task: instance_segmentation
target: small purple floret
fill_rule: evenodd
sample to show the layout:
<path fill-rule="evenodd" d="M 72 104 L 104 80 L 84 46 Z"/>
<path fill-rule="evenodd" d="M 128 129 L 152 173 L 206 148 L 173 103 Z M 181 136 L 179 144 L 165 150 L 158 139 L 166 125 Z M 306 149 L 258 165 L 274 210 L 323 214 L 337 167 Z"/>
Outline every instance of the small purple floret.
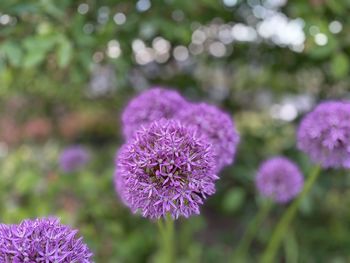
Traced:
<path fill-rule="evenodd" d="M 138 130 L 133 138 L 119 150 L 116 161 L 117 167 L 115 175 L 115 186 L 122 200 L 134 213 L 140 211 L 145 218 L 157 219 L 170 214 L 175 219 L 181 216 L 187 217 L 200 213 L 199 208 L 207 197 L 215 193 L 215 182 L 218 178 L 215 173 L 215 161 L 212 154 L 211 145 L 197 135 L 196 128 L 185 126 L 177 120 L 168 120 L 162 119 Z"/>
<path fill-rule="evenodd" d="M 180 112 L 178 116 L 179 120 L 185 124 L 195 126 L 200 134 L 206 137 L 213 147 L 218 170 L 219 170 L 233 162 L 240 139 L 240 137 L 236 129 L 234 122 L 230 116 L 216 107 L 205 103 L 200 103 L 198 104 L 191 104 L 185 109 Z"/>
<path fill-rule="evenodd" d="M 284 203 L 288 202 L 297 196 L 301 191 L 303 187 L 304 181 L 303 176 L 299 169 L 293 162 L 286 158 L 282 157 L 274 157 L 264 162 L 260 167 L 257 174 L 256 179 L 256 186 L 261 195 L 265 197 L 270 198 L 278 203 Z"/>
<path fill-rule="evenodd" d="M 174 118 L 178 111 L 187 105 L 187 103 L 183 97 L 176 91 L 157 87 L 145 91 L 130 101 L 124 111 L 122 115 L 123 132 L 126 139 L 130 139 L 137 130 L 143 125 L 147 125 L 154 121 L 159 120 L 163 118 L 168 119 Z"/>
<path fill-rule="evenodd" d="M 326 102 L 320 104 L 302 120 L 299 128 L 297 137 L 298 141 L 298 148 L 309 155 L 312 160 L 326 168 L 350 168 L 350 103 L 334 101 Z"/>
<path fill-rule="evenodd" d="M 65 172 L 72 172 L 76 171 L 80 169 L 88 163 L 90 159 L 90 155 L 86 149 L 80 146 L 71 146 L 65 149 L 64 149 L 60 156 L 59 161 L 59 165 L 61 169 Z"/>
<path fill-rule="evenodd" d="M 79 263 L 92 263 L 92 254 L 87 245 L 82 242 L 82 238 L 77 237 L 77 230 L 73 230 L 65 225 L 60 224 L 59 220 L 54 218 L 42 218 L 44 219 L 26 220 L 17 225 L 12 225 L 0 224 L 0 262 L 19 263 L 27 262 L 50 263 L 58 262 L 63 263 L 70 263 L 74 262 Z"/>

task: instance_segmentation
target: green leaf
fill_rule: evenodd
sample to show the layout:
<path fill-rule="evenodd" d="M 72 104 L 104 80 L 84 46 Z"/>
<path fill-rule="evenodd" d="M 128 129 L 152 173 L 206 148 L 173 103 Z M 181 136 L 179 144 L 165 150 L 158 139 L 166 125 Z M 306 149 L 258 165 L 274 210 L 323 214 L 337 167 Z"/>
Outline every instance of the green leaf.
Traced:
<path fill-rule="evenodd" d="M 27 68 L 35 66 L 39 64 L 45 59 L 46 53 L 47 52 L 43 52 L 43 50 L 38 49 L 36 50 L 32 50 L 28 53 L 25 56 L 23 62 L 23 67 Z"/>
<path fill-rule="evenodd" d="M 350 64 L 349 66 L 349 61 L 347 57 L 344 53 L 338 53 L 332 58 L 330 67 L 331 73 L 333 77 L 339 79 L 344 77 L 348 75 Z"/>
<path fill-rule="evenodd" d="M 16 181 L 15 189 L 20 193 L 22 194 L 31 192 L 37 183 L 40 178 L 32 171 L 26 171 L 18 175 L 18 177 Z"/>
<path fill-rule="evenodd" d="M 41 0 L 40 2 L 45 11 L 49 14 L 58 19 L 60 19 L 64 17 L 64 11 L 59 8 L 57 4 L 53 3 L 55 2 L 51 0 Z"/>
<path fill-rule="evenodd" d="M 57 42 L 59 38 L 58 37 L 57 35 L 47 35 L 43 36 L 39 35 L 41 36 L 28 37 L 28 38 L 24 40 L 24 44 L 23 44 L 27 51 L 23 61 L 23 66 L 29 68 L 27 67 L 32 67 L 37 65 L 44 61 L 46 56 L 47 52 L 49 52 Z"/>
<path fill-rule="evenodd" d="M 5 42 L 0 48 L 0 52 L 5 54 L 8 60 L 11 65 L 16 67 L 19 66 L 23 55 L 23 53 L 19 45 L 13 42 Z"/>
<path fill-rule="evenodd" d="M 72 44 L 66 39 L 63 39 L 59 44 L 57 51 L 57 61 L 59 66 L 63 68 L 63 67 L 67 66 L 71 59 L 72 58 L 73 50 Z"/>
<path fill-rule="evenodd" d="M 326 3 L 331 10 L 335 13 L 339 15 L 342 15 L 345 11 L 346 13 L 346 9 L 345 7 L 342 3 L 341 1 L 337 0 L 330 0 L 326 1 Z"/>
<path fill-rule="evenodd" d="M 234 212 L 238 210 L 240 208 L 244 201 L 245 197 L 245 192 L 244 190 L 240 188 L 235 188 L 237 189 L 231 190 L 225 195 L 222 205 L 223 205 L 223 207 L 224 211 L 229 212 Z"/>
<path fill-rule="evenodd" d="M 14 14 L 18 14 L 20 15 L 24 13 L 35 13 L 39 11 L 39 9 L 37 3 L 20 3 L 18 4 L 8 3 L 8 6 L 2 6 L 3 11 L 4 10 L 6 10 L 10 13 Z"/>
<path fill-rule="evenodd" d="M 328 39 L 328 41 L 326 45 L 322 46 L 317 45 L 316 43 L 312 43 L 307 49 L 307 53 L 311 56 L 310 57 L 316 60 L 320 60 L 331 57 L 337 49 L 339 45 L 338 44 L 338 40 L 334 38 L 335 37 L 331 35 L 327 35 Z M 314 41 L 312 40 L 311 40 L 312 42 Z"/>
<path fill-rule="evenodd" d="M 57 34 L 54 34 L 50 35 L 41 35 L 29 37 L 25 39 L 23 44 L 26 49 L 29 50 L 40 49 L 44 52 L 46 52 L 50 50 L 57 42 L 59 38 Z"/>

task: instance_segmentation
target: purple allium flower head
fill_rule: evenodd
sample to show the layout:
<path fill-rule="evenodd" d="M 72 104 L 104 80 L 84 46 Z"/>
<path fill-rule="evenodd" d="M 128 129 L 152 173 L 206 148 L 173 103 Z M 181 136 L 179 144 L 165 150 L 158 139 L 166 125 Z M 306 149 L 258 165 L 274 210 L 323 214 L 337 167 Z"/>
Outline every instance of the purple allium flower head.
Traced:
<path fill-rule="evenodd" d="M 88 151 L 84 148 L 80 146 L 70 146 L 62 151 L 61 155 L 60 153 L 59 164 L 60 168 L 65 172 L 71 172 L 79 170 L 81 168 L 89 162 L 90 158 Z"/>
<path fill-rule="evenodd" d="M 299 169 L 293 162 L 286 158 L 282 157 L 274 157 L 264 162 L 260 167 L 257 174 L 256 179 L 256 186 L 259 192 L 264 196 L 272 199 L 278 203 L 285 203 L 289 201 L 298 195 L 301 191 L 303 187 L 304 181 L 303 176 Z"/>
<path fill-rule="evenodd" d="M 212 144 L 217 165 L 217 169 L 219 170 L 225 166 L 229 165 L 233 162 L 240 139 L 240 137 L 237 131 L 234 123 L 230 116 L 216 107 L 205 103 L 201 103 L 197 104 L 189 104 L 188 107 L 179 112 L 178 118 L 185 124 L 195 126 L 201 135 L 207 137 L 208 141 Z"/>
<path fill-rule="evenodd" d="M 320 164 L 325 168 L 333 167 L 334 168 L 339 168 L 341 167 L 350 168 L 350 103 L 342 102 L 332 101 L 330 102 L 325 102 L 320 104 L 301 121 L 297 136 L 299 149 L 308 154 L 313 161 Z"/>
<path fill-rule="evenodd" d="M 158 120 L 162 118 L 171 119 L 176 115 L 179 110 L 187 105 L 187 103 L 183 97 L 176 91 L 157 87 L 150 89 L 143 92 L 129 102 L 122 115 L 123 131 L 124 135 L 126 139 L 130 139 L 137 130 L 143 125 L 147 125 L 154 121 Z"/>
<path fill-rule="evenodd" d="M 144 217 L 155 219 L 171 214 L 175 219 L 181 216 L 188 217 L 193 214 L 199 214 L 199 208 L 207 196 L 214 194 L 215 190 L 215 182 L 218 178 L 215 173 L 215 162 L 211 148 L 204 138 L 199 136 L 195 128 L 186 126 L 177 120 L 171 120 L 161 119 L 139 129 L 133 138 L 119 150 L 116 160 L 117 169 L 115 175 L 115 186 L 122 200 L 134 213 L 140 211 Z"/>
<path fill-rule="evenodd" d="M 17 225 L 12 225 L 0 224 L 0 262 L 19 263 L 27 262 L 50 263 L 56 262 L 69 263 L 75 262 L 84 263 L 88 263 L 92 262 L 92 254 L 87 245 L 83 243 L 82 238 L 77 237 L 77 230 L 73 230 L 65 225 L 60 224 L 59 220 L 54 218 L 42 218 L 44 219 L 26 220 Z"/>

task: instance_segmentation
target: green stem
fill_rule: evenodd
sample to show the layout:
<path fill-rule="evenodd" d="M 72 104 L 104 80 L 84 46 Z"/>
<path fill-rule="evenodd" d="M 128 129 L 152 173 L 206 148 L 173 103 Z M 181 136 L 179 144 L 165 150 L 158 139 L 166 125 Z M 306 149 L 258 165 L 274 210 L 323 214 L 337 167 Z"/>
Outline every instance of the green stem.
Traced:
<path fill-rule="evenodd" d="M 160 235 L 160 254 L 161 260 L 158 262 L 167 263 L 174 263 L 175 261 L 175 236 L 174 225 L 174 221 L 169 214 L 164 218 L 163 222 L 162 219 L 158 220 L 158 227 Z"/>
<path fill-rule="evenodd" d="M 299 197 L 295 199 L 295 200 L 288 208 L 285 212 L 280 220 L 277 225 L 267 246 L 267 247 L 262 256 L 261 263 L 269 263 L 274 262 L 275 256 L 281 242 L 283 238 L 299 207 L 302 201 L 309 192 L 317 179 L 321 169 L 317 165 L 312 171 L 310 175 L 305 183 L 303 191 L 300 193 Z"/>
<path fill-rule="evenodd" d="M 288 263 L 298 263 L 298 245 L 293 229 L 289 229 L 287 234 L 285 235 L 284 242 L 285 258 L 285 262 Z"/>
<path fill-rule="evenodd" d="M 259 210 L 255 217 L 249 224 L 248 228 L 240 242 L 238 246 L 235 250 L 233 254 L 231 262 L 236 263 L 240 261 L 245 262 L 246 260 L 247 253 L 252 242 L 259 228 L 265 219 L 269 212 L 271 208 L 273 203 L 269 200 L 266 203 L 262 204 L 259 208 Z"/>

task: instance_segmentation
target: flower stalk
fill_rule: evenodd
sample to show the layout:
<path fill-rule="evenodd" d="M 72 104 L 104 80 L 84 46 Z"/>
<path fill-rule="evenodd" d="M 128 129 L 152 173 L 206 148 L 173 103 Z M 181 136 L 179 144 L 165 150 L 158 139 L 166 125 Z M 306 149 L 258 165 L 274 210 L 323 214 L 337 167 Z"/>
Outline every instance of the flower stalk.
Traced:
<path fill-rule="evenodd" d="M 160 258 L 159 262 L 168 263 L 174 263 L 175 261 L 175 234 L 174 221 L 169 213 L 168 213 L 164 219 L 159 219 L 157 222 L 160 235 Z"/>
<path fill-rule="evenodd" d="M 268 244 L 266 249 L 263 254 L 261 259 L 261 263 L 268 263 L 275 262 L 275 257 L 281 242 L 283 239 L 287 231 L 290 224 L 294 218 L 299 207 L 302 201 L 307 195 L 316 181 L 319 175 L 321 170 L 320 166 L 316 166 L 311 172 L 309 177 L 308 177 L 302 192 L 300 194 L 284 213 L 277 225 Z"/>
<path fill-rule="evenodd" d="M 272 207 L 273 201 L 269 200 L 260 205 L 259 210 L 254 219 L 250 222 L 248 227 L 244 235 L 233 254 L 231 261 L 232 263 L 241 262 L 245 262 L 250 246 L 260 227 L 267 216 Z"/>

